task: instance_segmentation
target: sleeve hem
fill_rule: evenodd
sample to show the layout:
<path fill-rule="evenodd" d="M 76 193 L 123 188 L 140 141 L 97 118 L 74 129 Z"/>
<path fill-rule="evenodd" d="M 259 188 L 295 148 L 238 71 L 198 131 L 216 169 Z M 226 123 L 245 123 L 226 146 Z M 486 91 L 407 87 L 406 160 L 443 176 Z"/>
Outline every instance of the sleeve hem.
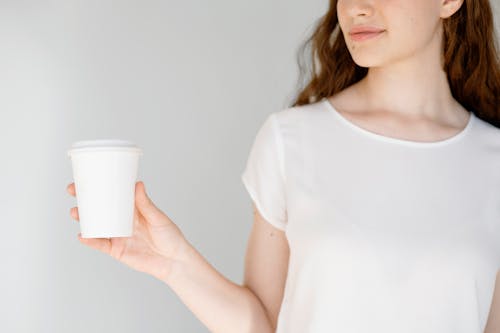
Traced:
<path fill-rule="evenodd" d="M 242 174 L 241 179 L 245 186 L 249 194 L 263 218 L 269 223 L 275 227 L 283 231 L 286 231 L 286 223 L 283 222 L 269 217 L 268 212 L 263 210 L 260 201 L 258 201 L 257 196 L 254 190 L 246 180 L 245 175 L 246 174 Z"/>

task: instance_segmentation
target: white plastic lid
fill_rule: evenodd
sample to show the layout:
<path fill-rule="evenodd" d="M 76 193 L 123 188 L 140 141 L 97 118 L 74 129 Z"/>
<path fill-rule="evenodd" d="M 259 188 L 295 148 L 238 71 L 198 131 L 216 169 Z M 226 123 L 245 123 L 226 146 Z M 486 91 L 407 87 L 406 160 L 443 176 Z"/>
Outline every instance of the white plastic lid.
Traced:
<path fill-rule="evenodd" d="M 142 156 L 142 151 L 137 145 L 130 141 L 117 139 L 103 139 L 99 140 L 85 140 L 74 142 L 70 150 L 68 150 L 68 156 L 74 153 L 84 152 L 103 151 L 118 151 L 133 152 L 138 153 Z"/>

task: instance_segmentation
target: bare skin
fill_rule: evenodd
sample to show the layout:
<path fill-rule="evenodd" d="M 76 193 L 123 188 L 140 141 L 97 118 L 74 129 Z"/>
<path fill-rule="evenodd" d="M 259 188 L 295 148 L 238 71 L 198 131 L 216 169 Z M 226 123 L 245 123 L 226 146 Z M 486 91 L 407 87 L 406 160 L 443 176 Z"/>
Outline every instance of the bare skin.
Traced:
<path fill-rule="evenodd" d="M 348 120 L 374 132 L 391 137 L 416 141 L 438 141 L 452 136 L 464 128 L 468 121 L 470 115 L 453 96 L 443 66 L 443 21 L 448 19 L 460 9 L 464 0 L 420 0 L 396 0 L 366 1 L 338 0 L 337 7 L 339 24 L 348 49 L 355 63 L 360 66 L 368 68 L 368 73 L 363 79 L 331 98 L 331 102 Z M 379 36 L 371 40 L 357 41 L 351 38 L 348 31 L 359 25 L 369 25 L 384 30 Z"/>
<path fill-rule="evenodd" d="M 469 112 L 458 103 L 456 103 L 454 113 L 458 116 L 442 120 L 430 119 L 424 116 L 414 116 L 403 113 L 377 109 L 372 106 L 363 103 L 363 99 L 358 97 L 363 95 L 359 91 L 359 83 L 353 85 L 334 95 L 328 98 L 333 107 L 346 119 L 357 126 L 374 133 L 393 138 L 421 142 L 432 142 L 444 140 L 455 135 L 463 130 L 467 124 L 470 116 Z"/>
<path fill-rule="evenodd" d="M 109 255 L 136 270 L 154 275 L 156 277 L 162 279 L 168 276 L 171 264 L 169 258 L 176 258 L 180 249 L 186 241 L 179 228 L 171 221 L 167 215 L 160 211 L 146 194 L 143 182 L 136 182 L 136 204 L 134 210 L 134 232 L 132 237 L 98 238 L 82 238 L 79 233 L 78 238 L 83 244 Z M 78 207 L 72 207 L 69 212 L 73 219 L 79 221 Z M 70 183 L 67 188 L 68 193 L 73 196 L 76 196 L 75 187 L 74 183 Z"/>
<path fill-rule="evenodd" d="M 217 271 L 186 239 L 175 223 L 163 212 L 157 208 L 146 193 L 144 183 L 141 181 L 136 183 L 133 233 L 132 237 L 104 238 L 82 238 L 78 235 L 79 242 L 109 255 L 134 269 L 154 276 L 167 284 L 202 323 L 212 332 L 272 333 L 276 329 L 278 313 L 283 295 L 288 259 L 288 249 L 286 237 L 283 231 L 275 228 L 265 220 L 254 207 L 254 223 L 249 240 L 245 261 L 245 280 L 243 285 L 232 282 Z M 79 222 L 78 207 L 71 207 L 70 214 L 72 218 Z M 66 189 L 70 195 L 76 196 L 75 184 L 71 182 Z"/>

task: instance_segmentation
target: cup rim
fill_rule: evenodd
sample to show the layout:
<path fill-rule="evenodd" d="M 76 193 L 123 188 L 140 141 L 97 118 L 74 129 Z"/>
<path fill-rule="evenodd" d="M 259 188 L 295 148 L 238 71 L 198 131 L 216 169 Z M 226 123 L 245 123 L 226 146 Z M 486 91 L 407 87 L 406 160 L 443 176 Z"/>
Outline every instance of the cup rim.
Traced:
<path fill-rule="evenodd" d="M 74 142 L 71 147 L 67 152 L 70 157 L 73 153 L 94 152 L 107 152 L 111 151 L 122 152 L 133 152 L 142 155 L 142 150 L 134 143 L 132 141 L 119 139 L 96 139 L 94 140 L 82 140 Z"/>
<path fill-rule="evenodd" d="M 135 153 L 140 155 L 144 155 L 141 149 L 140 148 L 116 147 L 93 147 L 91 148 L 87 148 L 71 149 L 67 151 L 68 156 L 70 156 L 74 154 L 82 153 L 97 152 L 106 152 Z"/>

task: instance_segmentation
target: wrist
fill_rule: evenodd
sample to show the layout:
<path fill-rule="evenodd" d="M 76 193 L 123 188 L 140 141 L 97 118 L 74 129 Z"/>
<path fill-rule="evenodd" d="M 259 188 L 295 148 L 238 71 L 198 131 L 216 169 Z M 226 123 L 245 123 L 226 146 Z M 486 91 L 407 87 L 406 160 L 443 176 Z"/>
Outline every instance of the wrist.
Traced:
<path fill-rule="evenodd" d="M 170 284 L 175 274 L 180 271 L 182 266 L 186 265 L 196 252 L 193 246 L 184 238 L 179 244 L 172 256 L 162 256 L 161 270 L 159 274 L 158 278 L 167 284 Z"/>

